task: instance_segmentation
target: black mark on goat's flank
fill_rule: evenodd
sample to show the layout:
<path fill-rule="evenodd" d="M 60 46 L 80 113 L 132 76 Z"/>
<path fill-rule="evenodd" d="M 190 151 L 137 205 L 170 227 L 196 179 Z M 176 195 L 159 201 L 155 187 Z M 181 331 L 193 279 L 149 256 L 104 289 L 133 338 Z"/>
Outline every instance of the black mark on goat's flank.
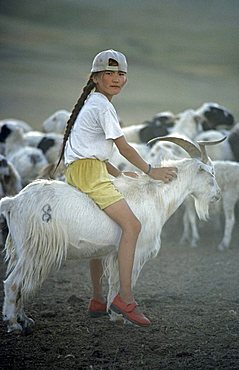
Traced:
<path fill-rule="evenodd" d="M 55 145 L 55 140 L 51 138 L 45 137 L 43 137 L 39 143 L 38 142 L 37 148 L 41 149 L 44 154 L 53 146 Z"/>
<path fill-rule="evenodd" d="M 43 212 L 42 216 L 42 220 L 43 222 L 47 222 L 48 223 L 52 218 L 51 211 L 52 213 L 52 209 L 50 205 L 51 204 L 45 204 L 42 208 L 42 212 Z"/>

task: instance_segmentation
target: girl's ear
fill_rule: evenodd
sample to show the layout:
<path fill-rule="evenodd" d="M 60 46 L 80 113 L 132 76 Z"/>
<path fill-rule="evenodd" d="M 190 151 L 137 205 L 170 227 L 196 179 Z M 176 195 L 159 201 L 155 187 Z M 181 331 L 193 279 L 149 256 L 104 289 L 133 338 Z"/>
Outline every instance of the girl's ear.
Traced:
<path fill-rule="evenodd" d="M 93 82 L 96 84 L 98 81 L 98 74 L 94 74 L 92 77 Z"/>

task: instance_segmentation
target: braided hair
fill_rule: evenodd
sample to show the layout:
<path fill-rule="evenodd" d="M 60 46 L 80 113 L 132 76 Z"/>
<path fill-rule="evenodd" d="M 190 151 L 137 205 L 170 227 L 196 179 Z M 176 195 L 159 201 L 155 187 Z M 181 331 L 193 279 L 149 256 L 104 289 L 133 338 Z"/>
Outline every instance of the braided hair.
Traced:
<path fill-rule="evenodd" d="M 60 163 L 63 157 L 66 144 L 66 143 L 68 139 L 72 128 L 79 113 L 83 106 L 85 102 L 85 101 L 90 93 L 96 86 L 96 85 L 93 80 L 94 76 L 100 72 L 92 72 L 90 76 L 88 81 L 86 85 L 83 89 L 83 91 L 72 111 L 70 117 L 67 122 L 64 134 L 63 139 L 62 149 L 61 150 L 59 159 L 57 164 L 53 172 L 53 174 L 54 174 Z M 109 66 L 117 66 L 118 62 L 113 59 L 109 58 Z"/>
<path fill-rule="evenodd" d="M 88 81 L 86 85 L 83 89 L 83 91 L 81 95 L 76 103 L 68 120 L 66 126 L 64 133 L 63 140 L 62 148 L 61 150 L 59 159 L 55 168 L 54 171 L 55 172 L 61 161 L 63 157 L 66 144 L 73 126 L 77 117 L 85 102 L 85 101 L 90 93 L 96 86 L 96 85 L 93 80 L 93 74 L 94 76 L 93 72 L 90 76 Z"/>

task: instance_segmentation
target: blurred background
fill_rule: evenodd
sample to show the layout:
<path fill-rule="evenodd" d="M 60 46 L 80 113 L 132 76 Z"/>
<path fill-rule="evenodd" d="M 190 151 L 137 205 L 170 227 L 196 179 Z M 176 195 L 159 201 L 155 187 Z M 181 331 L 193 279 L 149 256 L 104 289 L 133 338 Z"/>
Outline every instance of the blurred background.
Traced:
<path fill-rule="evenodd" d="M 13 118 L 27 121 L 33 128 L 40 129 L 43 121 L 57 110 L 64 109 L 71 111 L 88 77 L 93 56 L 102 50 L 112 48 L 126 53 L 129 65 L 128 83 L 121 94 L 114 98 L 113 102 L 124 125 L 140 123 L 163 111 L 170 111 L 177 113 L 189 108 L 197 109 L 203 102 L 215 102 L 224 106 L 233 113 L 237 121 L 239 117 L 239 0 L 72 0 L 0 0 L 0 32 L 1 38 L 0 61 L 1 74 L 0 95 L 0 119 Z"/>

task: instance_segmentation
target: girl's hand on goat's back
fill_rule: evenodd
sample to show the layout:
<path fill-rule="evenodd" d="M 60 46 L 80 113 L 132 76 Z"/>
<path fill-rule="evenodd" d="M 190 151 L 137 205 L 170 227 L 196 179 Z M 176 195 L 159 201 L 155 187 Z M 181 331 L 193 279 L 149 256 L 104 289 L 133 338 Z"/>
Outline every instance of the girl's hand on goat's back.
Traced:
<path fill-rule="evenodd" d="M 162 167 L 158 168 L 152 168 L 149 174 L 150 177 L 156 180 L 160 180 L 164 182 L 164 183 L 168 183 L 177 178 L 177 168 L 175 167 Z"/>

